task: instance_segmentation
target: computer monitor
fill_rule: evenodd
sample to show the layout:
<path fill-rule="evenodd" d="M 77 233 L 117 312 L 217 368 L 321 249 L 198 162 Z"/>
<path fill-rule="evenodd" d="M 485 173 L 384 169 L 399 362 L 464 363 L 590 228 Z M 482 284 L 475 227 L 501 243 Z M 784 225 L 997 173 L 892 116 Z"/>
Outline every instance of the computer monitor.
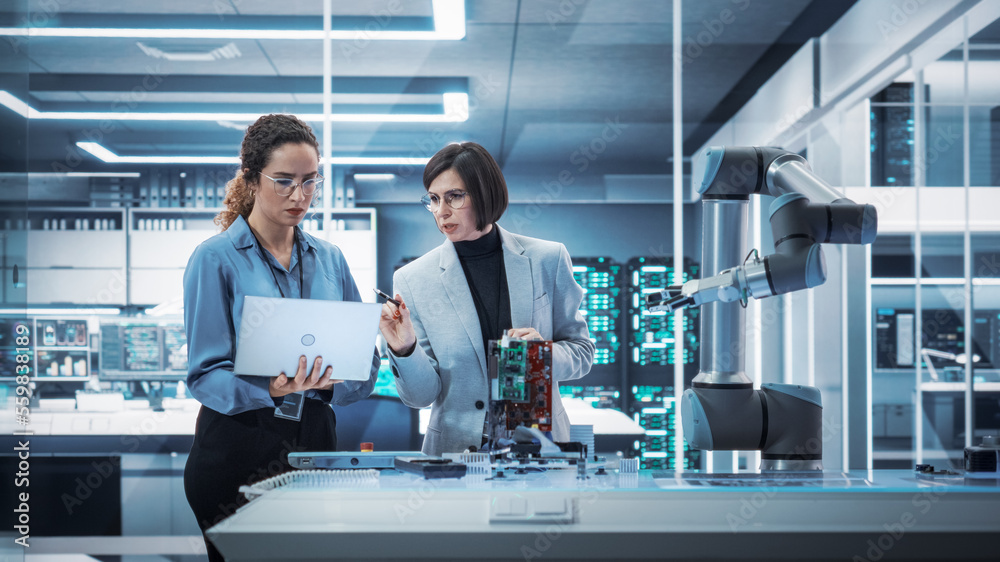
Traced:
<path fill-rule="evenodd" d="M 0 318 L 0 381 L 14 381 L 17 374 L 17 365 L 24 365 L 24 360 L 17 362 L 17 355 L 28 355 L 29 364 L 33 364 L 33 351 L 31 347 L 17 345 L 18 337 L 31 332 L 31 320 L 19 318 Z"/>
<path fill-rule="evenodd" d="M 917 360 L 925 361 L 914 346 L 916 324 L 914 309 L 876 308 L 875 323 L 876 328 L 875 355 L 875 369 L 880 370 L 912 370 Z M 953 355 L 957 359 L 951 359 L 937 355 L 932 356 L 935 368 L 964 367 L 964 363 L 959 358 L 969 356 L 965 352 L 965 338 L 964 311 L 949 309 L 923 309 L 921 317 L 921 348 Z M 973 311 L 972 345 L 973 367 L 979 369 L 996 369 L 1000 356 L 1000 310 L 981 309 Z"/>
<path fill-rule="evenodd" d="M 19 320 L 14 322 L 27 322 L 27 326 L 33 329 L 28 348 L 34 366 L 33 379 L 40 382 L 54 381 L 63 382 L 85 382 L 90 377 L 90 345 L 87 319 L 83 317 L 63 317 L 57 318 L 38 317 Z M 12 351 L 23 350 L 16 355 L 23 355 L 24 348 L 19 346 Z"/>
<path fill-rule="evenodd" d="M 100 328 L 101 342 L 99 379 L 106 380 L 165 381 L 180 381 L 186 378 L 188 370 L 186 336 L 181 319 L 143 318 L 116 318 L 102 320 Z"/>
<path fill-rule="evenodd" d="M 395 376 L 392 374 L 388 358 L 382 357 L 377 380 L 371 396 L 375 396 L 395 398 L 399 399 L 399 395 L 396 386 Z"/>

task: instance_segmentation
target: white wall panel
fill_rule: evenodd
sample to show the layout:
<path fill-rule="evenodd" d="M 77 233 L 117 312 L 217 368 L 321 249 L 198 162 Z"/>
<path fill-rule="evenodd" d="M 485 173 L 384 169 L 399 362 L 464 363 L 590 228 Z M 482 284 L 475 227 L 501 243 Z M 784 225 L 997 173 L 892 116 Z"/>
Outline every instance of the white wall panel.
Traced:
<path fill-rule="evenodd" d="M 139 305 L 156 305 L 183 297 L 183 278 L 184 268 L 176 268 L 156 269 L 147 268 L 130 270 L 129 291 L 129 303 Z"/>
<path fill-rule="evenodd" d="M 816 43 L 813 38 L 802 46 L 758 91 L 744 106 L 733 119 L 736 142 L 742 145 L 762 144 L 766 143 L 810 115 L 816 108 L 814 82 L 815 72 L 814 59 Z"/>
<path fill-rule="evenodd" d="M 26 296 L 28 304 L 65 304 L 69 303 L 98 306 L 111 306 L 124 305 L 126 301 L 126 284 L 125 269 L 32 269 L 21 270 L 20 274 L 26 284 Z"/>
<path fill-rule="evenodd" d="M 820 68 L 821 104 L 828 103 L 890 59 L 907 44 L 925 34 L 954 8 L 963 3 L 957 0 L 865 0 L 856 4 L 820 38 Z"/>
<path fill-rule="evenodd" d="M 129 267 L 134 268 L 168 268 L 175 267 L 184 268 L 195 248 L 204 241 L 215 235 L 215 231 L 209 230 L 184 230 L 182 231 L 132 231 L 129 235 Z"/>
<path fill-rule="evenodd" d="M 106 268 L 125 267 L 125 233 L 121 231 L 39 231 L 29 231 L 27 239 L 29 266 L 35 268 L 49 267 Z"/>
<path fill-rule="evenodd" d="M 374 269 L 377 263 L 376 258 L 376 240 L 374 231 L 364 230 L 333 230 L 325 233 L 327 240 L 337 246 L 343 253 L 352 271 L 363 269 Z"/>
<path fill-rule="evenodd" d="M 875 205 L 879 214 L 879 233 L 911 233 L 916 230 L 916 190 L 911 187 L 881 187 L 863 188 L 851 187 L 846 189 L 848 197 L 856 201 Z M 959 187 L 925 187 L 921 189 L 920 212 L 920 231 L 925 232 L 962 232 L 965 228 L 966 190 Z M 970 231 L 1000 231 L 1000 218 L 996 215 L 1000 205 L 1000 194 L 997 189 L 989 187 L 973 187 L 969 189 L 970 205 Z"/>

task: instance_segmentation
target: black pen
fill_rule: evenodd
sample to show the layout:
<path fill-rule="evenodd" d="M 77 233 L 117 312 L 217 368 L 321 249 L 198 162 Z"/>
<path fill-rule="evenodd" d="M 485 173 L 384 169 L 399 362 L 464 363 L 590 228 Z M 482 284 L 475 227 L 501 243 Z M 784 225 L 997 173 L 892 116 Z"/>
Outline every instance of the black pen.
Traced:
<path fill-rule="evenodd" d="M 398 307 L 401 306 L 401 303 L 382 291 L 376 288 L 373 288 L 373 291 L 380 297 L 387 301 L 392 303 Z"/>

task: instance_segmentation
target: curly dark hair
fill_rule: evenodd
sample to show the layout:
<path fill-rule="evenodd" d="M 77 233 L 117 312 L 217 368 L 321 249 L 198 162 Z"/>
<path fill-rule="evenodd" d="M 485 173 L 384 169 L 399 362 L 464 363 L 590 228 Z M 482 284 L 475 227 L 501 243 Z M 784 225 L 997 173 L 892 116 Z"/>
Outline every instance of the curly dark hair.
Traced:
<path fill-rule="evenodd" d="M 251 188 L 259 186 L 260 174 L 263 169 L 267 165 L 274 150 L 288 143 L 313 145 L 319 155 L 319 145 L 311 127 L 293 115 L 283 114 L 268 114 L 261 117 L 247 128 L 241 147 L 241 165 L 234 178 L 226 183 L 226 194 L 223 203 L 224 208 L 213 221 L 226 231 L 239 215 L 248 218 L 253 208 L 254 198 Z"/>

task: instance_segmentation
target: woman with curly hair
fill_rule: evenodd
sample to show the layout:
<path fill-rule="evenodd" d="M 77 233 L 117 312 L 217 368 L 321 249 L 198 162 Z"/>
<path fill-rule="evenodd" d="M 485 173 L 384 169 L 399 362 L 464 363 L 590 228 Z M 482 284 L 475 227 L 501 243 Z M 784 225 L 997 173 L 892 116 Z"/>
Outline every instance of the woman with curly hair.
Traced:
<path fill-rule="evenodd" d="M 234 352 L 241 321 L 245 296 L 361 301 L 360 295 L 341 250 L 306 233 L 299 227 L 324 179 L 318 172 L 319 152 L 317 140 L 308 125 L 291 115 L 264 115 L 247 129 L 241 148 L 241 169 L 226 187 L 225 208 L 215 219 L 224 231 L 197 247 L 184 273 L 184 314 L 189 356 L 188 389 L 202 404 L 184 476 L 185 493 L 203 532 L 226 517 L 243 503 L 238 487 L 291 470 L 286 457 L 293 451 L 335 451 L 337 442 L 332 404 L 345 405 L 367 397 L 374 387 L 380 358 L 375 351 L 368 381 L 331 381 L 332 367 L 322 371 L 321 356 L 308 365 L 306 356 L 300 357 L 296 371 L 271 377 L 243 376 L 234 372 Z M 293 393 L 305 394 L 299 420 L 280 411 L 286 396 Z M 213 545 L 206 540 L 210 560 L 223 560 Z"/>

